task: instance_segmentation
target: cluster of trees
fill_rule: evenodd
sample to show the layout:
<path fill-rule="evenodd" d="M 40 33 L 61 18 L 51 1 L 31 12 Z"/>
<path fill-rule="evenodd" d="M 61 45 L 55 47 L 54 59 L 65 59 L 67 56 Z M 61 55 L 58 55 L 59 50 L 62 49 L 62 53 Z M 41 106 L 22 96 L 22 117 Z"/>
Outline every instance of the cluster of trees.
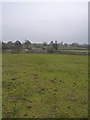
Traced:
<path fill-rule="evenodd" d="M 47 48 L 48 52 L 52 53 L 53 51 L 57 51 L 58 47 L 57 41 L 56 40 L 54 44 L 52 40 L 50 43 L 50 44 L 45 43 L 47 42 L 41 43 L 32 43 L 28 40 L 24 40 L 26 41 L 23 43 L 21 43 L 18 39 L 16 42 L 8 41 L 7 43 L 3 42 L 2 43 L 2 50 L 12 50 L 16 52 L 17 53 L 18 53 L 22 50 L 26 50 L 39 49 L 46 50 Z"/>
<path fill-rule="evenodd" d="M 17 53 L 18 53 L 23 50 L 29 50 L 27 51 L 34 49 L 41 49 L 45 51 L 48 51 L 50 53 L 56 52 L 62 47 L 83 47 L 87 48 L 88 46 L 88 44 L 84 44 L 82 45 L 77 43 L 73 43 L 71 44 L 60 42 L 62 43 L 57 43 L 57 41 L 53 42 L 52 40 L 48 45 L 46 42 L 40 43 L 32 43 L 28 40 L 24 40 L 26 41 L 22 43 L 18 40 L 16 42 L 8 41 L 7 43 L 3 42 L 2 43 L 2 50 L 12 50 Z"/>
<path fill-rule="evenodd" d="M 17 53 L 18 53 L 23 49 L 30 49 L 30 46 L 31 44 L 29 40 L 25 40 L 24 44 L 23 42 L 22 44 L 18 39 L 16 42 L 8 41 L 7 43 L 3 42 L 2 43 L 2 50 L 12 50 Z"/>

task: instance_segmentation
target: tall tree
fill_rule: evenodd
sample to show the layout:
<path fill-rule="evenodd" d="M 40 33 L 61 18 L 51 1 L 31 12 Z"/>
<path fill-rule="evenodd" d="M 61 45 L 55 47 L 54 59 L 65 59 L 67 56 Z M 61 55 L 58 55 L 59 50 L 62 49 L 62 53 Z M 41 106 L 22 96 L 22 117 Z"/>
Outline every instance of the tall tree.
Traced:
<path fill-rule="evenodd" d="M 56 40 L 55 43 L 53 45 L 54 50 L 57 51 L 58 49 L 58 45 Z"/>
<path fill-rule="evenodd" d="M 7 44 L 4 42 L 2 42 L 2 50 L 6 50 L 7 48 Z"/>
<path fill-rule="evenodd" d="M 14 47 L 14 45 L 12 41 L 8 41 L 7 44 L 7 49 L 13 49 Z"/>
<path fill-rule="evenodd" d="M 31 42 L 29 40 L 25 40 L 24 44 L 23 45 L 25 49 L 31 49 Z"/>
<path fill-rule="evenodd" d="M 18 39 L 14 44 L 14 49 L 16 53 L 19 53 L 22 49 L 22 45 L 20 41 Z"/>

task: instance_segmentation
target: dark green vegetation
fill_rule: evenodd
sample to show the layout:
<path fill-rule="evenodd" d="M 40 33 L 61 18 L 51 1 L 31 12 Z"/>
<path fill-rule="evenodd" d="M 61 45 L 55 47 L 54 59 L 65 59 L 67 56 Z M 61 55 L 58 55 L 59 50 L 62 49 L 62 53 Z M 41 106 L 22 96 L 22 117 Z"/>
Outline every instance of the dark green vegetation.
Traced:
<path fill-rule="evenodd" d="M 84 118 L 88 117 L 88 56 L 70 55 L 59 55 L 51 54 L 53 55 L 47 54 L 3 54 L 3 82 L 2 80 L 3 88 L 3 118 Z"/>
<path fill-rule="evenodd" d="M 42 53 L 43 55 L 43 53 L 56 54 L 54 53 L 59 54 L 67 54 L 71 55 L 69 54 L 78 55 L 87 55 L 88 53 L 89 47 L 90 45 L 88 44 L 87 44 L 71 43 L 71 44 L 60 42 L 62 43 L 59 43 L 56 41 L 53 42 L 52 40 L 50 43 L 45 42 L 41 43 L 32 43 L 28 40 L 24 40 L 26 41 L 23 43 L 22 43 L 18 40 L 15 42 L 9 41 L 6 43 L 2 42 L 2 53 L 22 53 L 20 54 L 27 53 L 32 53 L 36 54 L 34 53 L 38 54 Z"/>

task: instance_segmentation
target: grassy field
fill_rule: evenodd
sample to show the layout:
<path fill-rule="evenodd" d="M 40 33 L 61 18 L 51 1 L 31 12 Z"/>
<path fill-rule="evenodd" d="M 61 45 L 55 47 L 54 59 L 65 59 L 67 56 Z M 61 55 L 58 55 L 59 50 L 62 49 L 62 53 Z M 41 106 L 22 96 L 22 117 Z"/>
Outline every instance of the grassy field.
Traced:
<path fill-rule="evenodd" d="M 77 52 L 90 52 L 90 51 L 86 50 L 65 50 L 65 49 L 62 51 L 66 51 Z"/>
<path fill-rule="evenodd" d="M 51 54 L 53 55 L 47 54 L 3 54 L 3 63 L 2 65 L 3 69 L 2 73 L 3 79 L 2 83 L 3 85 L 3 118 L 87 118 L 88 116 L 88 56 L 70 55 L 57 55 Z"/>
<path fill-rule="evenodd" d="M 66 50 L 64 49 L 69 50 L 67 49 L 74 50 L 72 49 L 76 50 L 80 49 L 81 50 L 87 50 L 89 48 L 77 47 L 65 47 L 67 46 L 63 47 L 65 46 L 59 48 L 62 50 L 64 50 L 62 49 Z"/>

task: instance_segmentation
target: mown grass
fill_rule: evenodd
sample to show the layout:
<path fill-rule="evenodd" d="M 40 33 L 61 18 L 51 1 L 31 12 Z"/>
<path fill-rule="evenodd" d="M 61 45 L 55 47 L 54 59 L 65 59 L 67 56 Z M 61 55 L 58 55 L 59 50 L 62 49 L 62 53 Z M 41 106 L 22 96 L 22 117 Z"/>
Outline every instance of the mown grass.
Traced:
<path fill-rule="evenodd" d="M 2 64 L 3 69 L 2 73 L 3 77 L 3 82 L 2 80 L 3 88 L 3 118 L 87 118 L 88 116 L 88 56 L 70 55 L 57 55 L 51 54 L 53 55 L 47 54 L 3 54 L 3 66 Z"/>

